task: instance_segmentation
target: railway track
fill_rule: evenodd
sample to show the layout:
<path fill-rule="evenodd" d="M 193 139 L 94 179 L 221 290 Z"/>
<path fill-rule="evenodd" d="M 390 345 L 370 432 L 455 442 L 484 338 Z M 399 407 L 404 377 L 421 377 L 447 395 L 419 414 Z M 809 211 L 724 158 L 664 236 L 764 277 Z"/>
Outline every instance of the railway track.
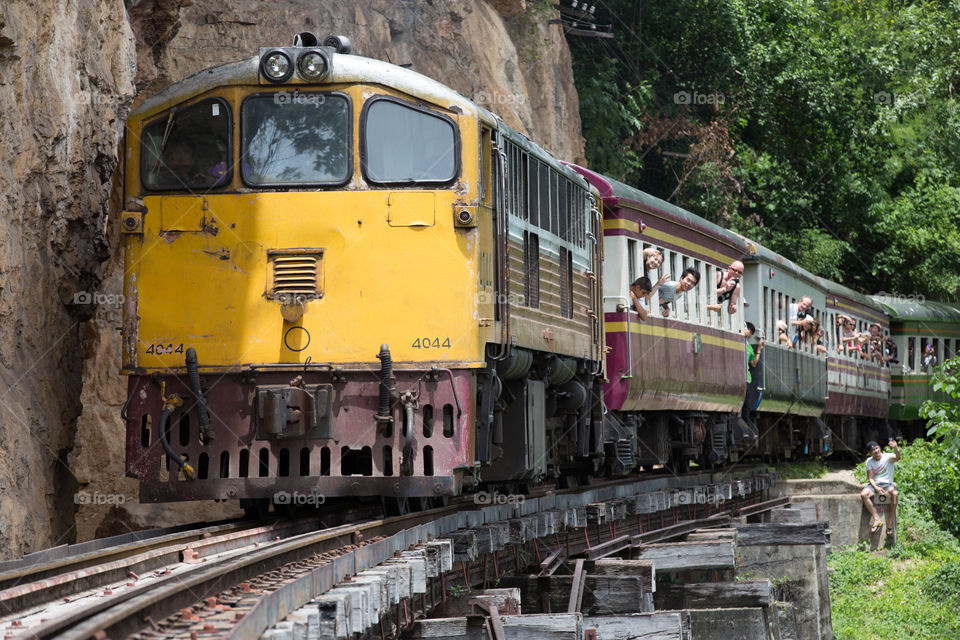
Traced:
<path fill-rule="evenodd" d="M 782 502 L 764 500 L 769 476 L 746 473 L 718 480 L 702 474 L 644 480 L 626 479 L 575 490 L 547 491 L 534 495 L 483 506 L 464 501 L 427 511 L 324 528 L 317 516 L 258 526 L 248 522 L 222 523 L 191 530 L 167 531 L 62 557 L 37 557 L 0 575 L 1 628 L 5 638 L 255 638 L 286 615 L 351 577 L 418 546 L 426 559 L 425 547 L 446 539 L 451 564 L 456 558 L 458 571 L 442 571 L 439 560 L 427 587 L 394 610 L 384 607 L 378 623 L 396 632 L 413 622 L 415 612 L 427 612 L 452 589 L 490 582 L 495 576 L 522 569 L 526 565 L 577 556 L 594 559 L 713 524 Z"/>

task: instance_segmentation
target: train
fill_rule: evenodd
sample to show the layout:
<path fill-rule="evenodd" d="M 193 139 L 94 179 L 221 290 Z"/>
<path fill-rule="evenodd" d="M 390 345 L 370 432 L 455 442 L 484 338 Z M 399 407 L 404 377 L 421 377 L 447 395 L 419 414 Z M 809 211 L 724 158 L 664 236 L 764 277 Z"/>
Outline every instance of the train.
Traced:
<path fill-rule="evenodd" d="M 778 459 L 859 449 L 865 441 L 919 421 L 915 405 L 930 382 L 922 368 L 869 360 L 841 348 L 840 318 L 892 335 L 906 355 L 909 341 L 932 336 L 943 357 L 959 352 L 960 307 L 920 301 L 906 309 L 819 278 L 750 239 L 589 169 L 559 160 L 474 101 L 408 68 L 351 54 L 348 38 L 302 33 L 291 46 L 263 47 L 256 56 L 203 71 L 163 89 L 132 110 L 125 126 L 124 209 L 119 220 L 124 244 L 122 372 L 129 380 L 125 409 L 126 474 L 139 480 L 141 501 L 236 500 L 248 511 L 262 513 L 272 505 L 379 498 L 389 514 L 418 510 L 481 487 L 524 492 L 544 481 L 569 486 L 636 471 L 722 465 L 752 455 Z M 677 277 L 688 268 L 697 271 L 697 285 L 642 321 L 628 298 L 629 285 L 644 274 Z M 810 341 L 788 346 L 773 338 L 796 302 L 807 296 L 824 330 L 825 355 Z M 711 310 L 724 269 L 738 260 L 743 266 L 737 307 Z M 748 385 L 744 329 L 749 321 L 768 342 Z M 661 263 L 651 272 L 645 258 L 655 253 Z"/>

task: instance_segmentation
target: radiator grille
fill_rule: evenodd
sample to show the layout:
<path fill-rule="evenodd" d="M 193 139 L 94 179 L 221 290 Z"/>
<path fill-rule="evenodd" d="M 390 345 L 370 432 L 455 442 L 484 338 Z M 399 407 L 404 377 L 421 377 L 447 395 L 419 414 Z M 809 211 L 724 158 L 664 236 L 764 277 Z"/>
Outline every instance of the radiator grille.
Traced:
<path fill-rule="evenodd" d="M 319 297 L 323 295 L 322 278 L 322 252 L 313 251 L 298 253 L 278 253 L 270 255 L 272 274 L 269 296 L 275 298 L 294 295 L 301 296 Z"/>

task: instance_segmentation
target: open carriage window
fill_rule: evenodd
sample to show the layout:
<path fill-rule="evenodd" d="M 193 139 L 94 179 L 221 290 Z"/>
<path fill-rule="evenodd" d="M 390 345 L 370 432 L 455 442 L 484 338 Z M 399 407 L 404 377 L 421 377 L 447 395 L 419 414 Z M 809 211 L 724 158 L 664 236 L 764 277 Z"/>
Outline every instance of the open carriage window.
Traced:
<path fill-rule="evenodd" d="M 231 149 L 232 129 L 230 108 L 223 99 L 211 98 L 183 107 L 175 107 L 145 126 L 142 135 L 141 158 L 141 179 L 144 187 L 154 191 L 177 190 L 205 190 L 226 185 L 231 181 L 232 174 Z"/>

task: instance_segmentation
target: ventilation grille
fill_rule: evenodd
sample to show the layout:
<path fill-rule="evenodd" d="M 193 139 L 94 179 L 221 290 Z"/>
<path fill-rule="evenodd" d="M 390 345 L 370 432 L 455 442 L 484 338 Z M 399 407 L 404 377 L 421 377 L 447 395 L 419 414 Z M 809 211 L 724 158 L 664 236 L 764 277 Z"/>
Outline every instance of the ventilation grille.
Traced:
<path fill-rule="evenodd" d="M 525 287 L 524 300 L 524 304 L 529 307 L 535 308 L 539 308 L 540 279 L 539 258 L 539 237 L 536 233 L 525 232 L 523 249 L 524 253 L 524 283 Z"/>
<path fill-rule="evenodd" d="M 322 251 L 311 250 L 302 252 L 279 252 L 270 254 L 270 260 L 272 271 L 271 286 L 267 297 L 280 298 L 291 296 L 307 296 L 311 298 L 321 297 L 323 293 L 322 272 Z"/>

